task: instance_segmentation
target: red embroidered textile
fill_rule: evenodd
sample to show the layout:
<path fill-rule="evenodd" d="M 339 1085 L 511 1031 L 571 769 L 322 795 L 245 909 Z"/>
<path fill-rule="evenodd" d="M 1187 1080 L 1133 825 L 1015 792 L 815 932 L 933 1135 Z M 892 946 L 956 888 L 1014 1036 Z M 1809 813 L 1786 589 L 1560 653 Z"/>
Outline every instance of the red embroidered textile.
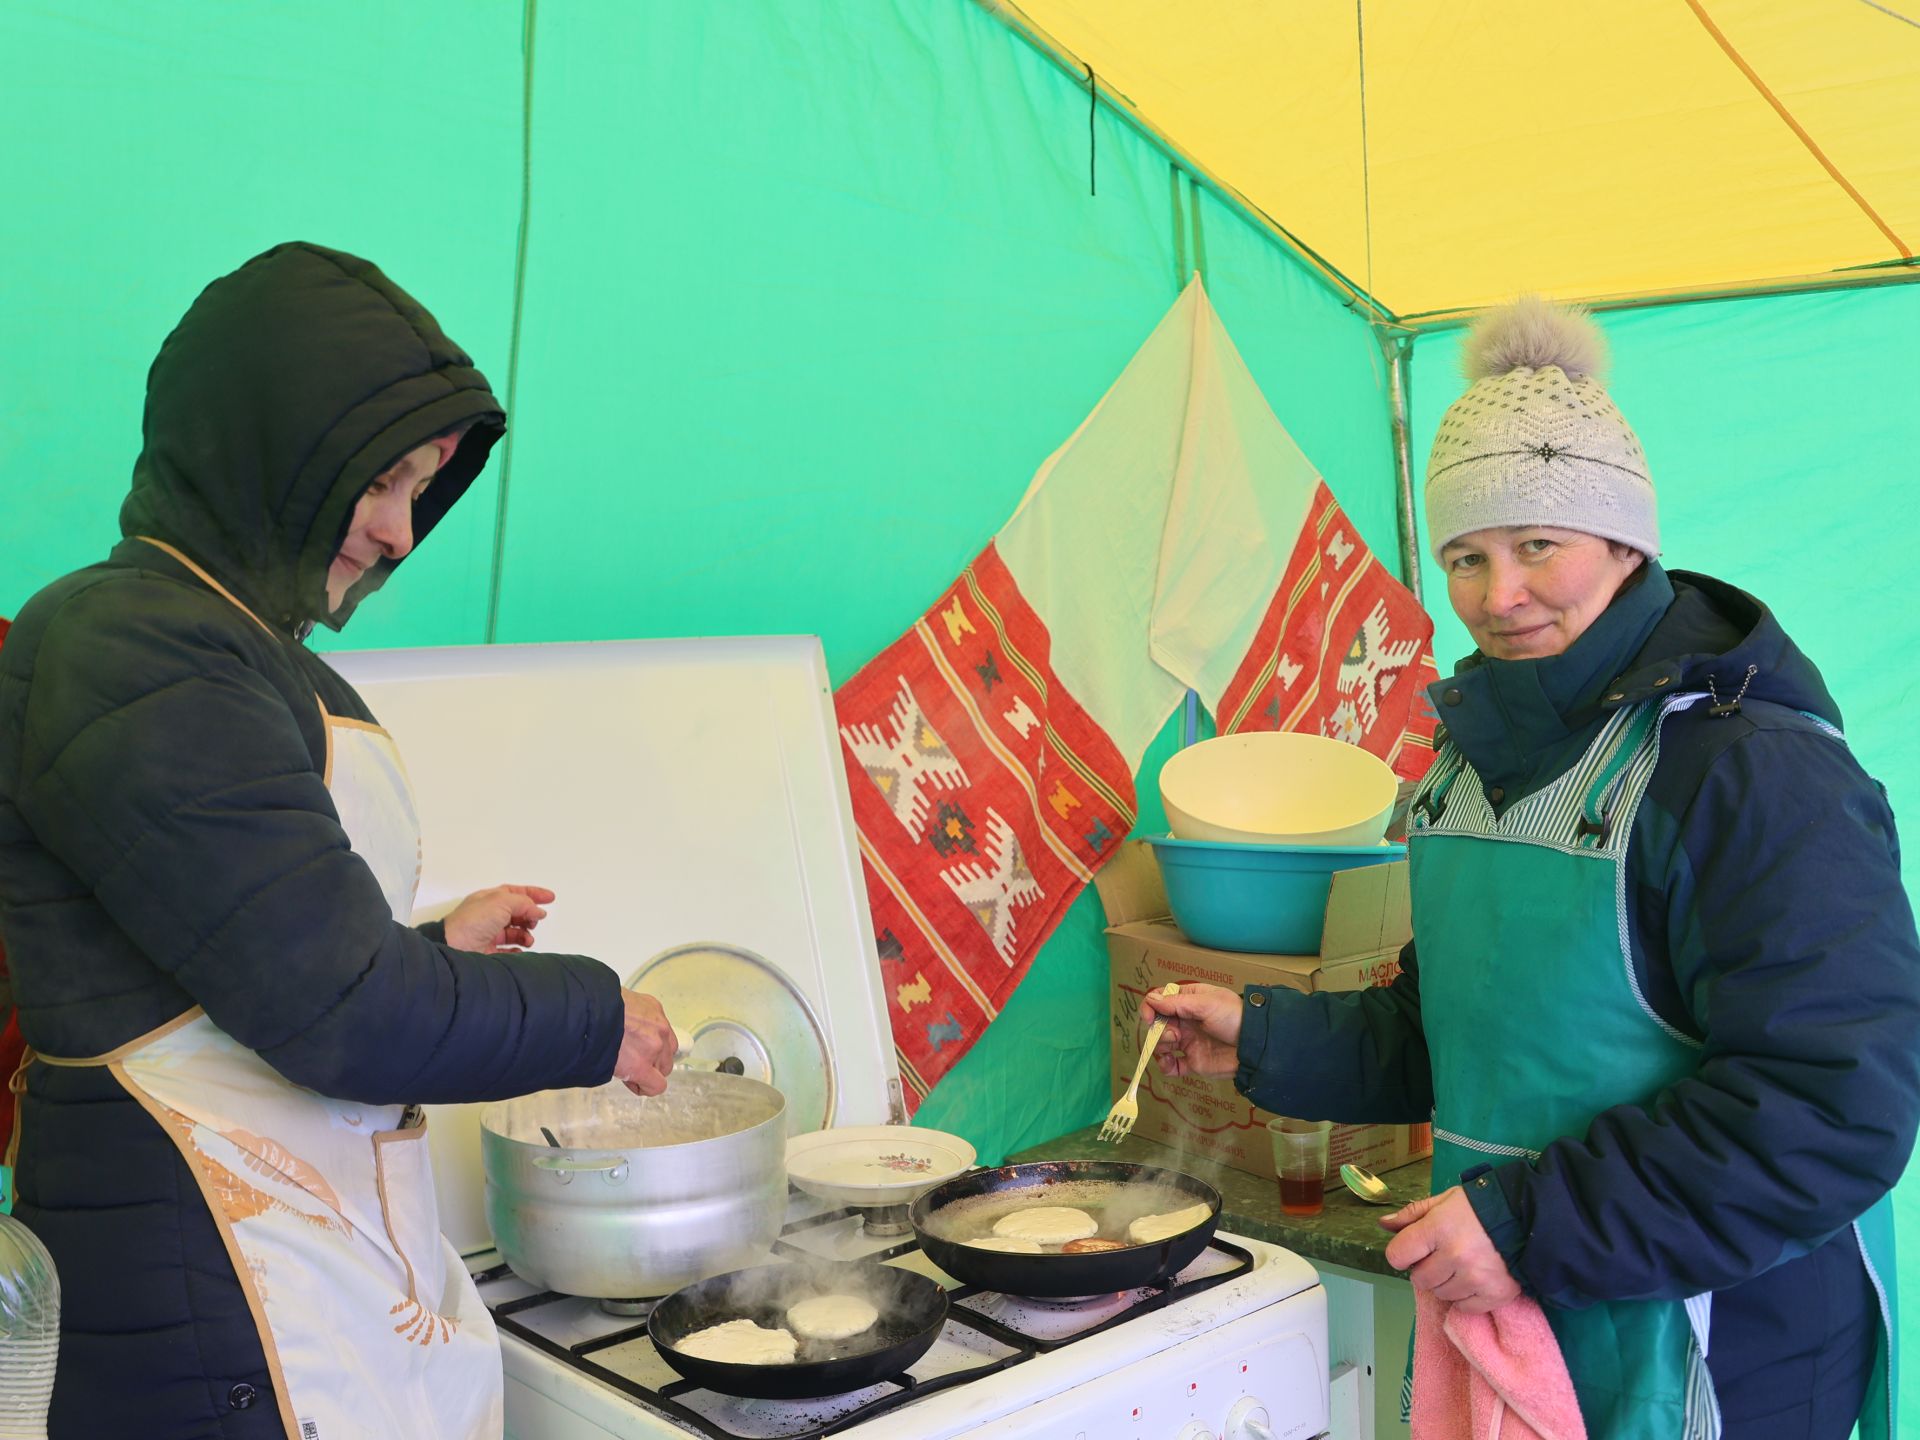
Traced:
<path fill-rule="evenodd" d="M 990 544 L 910 630 L 839 689 L 835 698 L 881 967 L 908 1106 L 913 1110 L 993 1019 L 1073 900 L 1134 821 L 1134 789 L 1128 763 L 1050 669 L 1051 640 Z"/>
<path fill-rule="evenodd" d="M 1318 732 L 1359 746 L 1391 763 L 1403 781 L 1419 779 L 1431 764 L 1436 717 L 1424 688 L 1437 677 L 1432 650 L 1433 622 L 1415 598 L 1358 540 L 1356 531 L 1324 483 L 1319 486 L 1285 572 L 1247 654 L 1220 699 L 1215 713 L 1220 733 L 1273 730 Z"/>
<path fill-rule="evenodd" d="M 1432 673 L 1431 624 L 1411 595 L 1370 555 L 1311 463 L 1274 414 L 1195 277 L 1078 428 L 1040 465 L 1015 511 L 980 556 L 905 635 L 840 688 L 836 703 L 889 1009 L 908 1105 L 914 1108 L 981 1035 L 1082 888 L 1135 823 L 1134 771 L 1187 692 L 1197 692 L 1223 730 L 1311 730 L 1366 747 L 1411 779 L 1427 769 L 1434 721 L 1421 692 Z"/>
<path fill-rule="evenodd" d="M 910 1113 L 979 1038 L 1090 877 L 1135 822 L 1135 791 L 1130 763 L 1052 671 L 1050 636 L 990 544 L 909 631 L 840 688 L 835 700 L 889 1014 Z M 1217 708 L 1221 730 L 1306 729 L 1348 740 L 1392 762 L 1403 778 L 1417 778 L 1431 761 L 1434 717 L 1423 690 L 1432 675 L 1431 622 L 1413 598 L 1361 543 L 1329 491 L 1321 486 L 1252 645 Z"/>

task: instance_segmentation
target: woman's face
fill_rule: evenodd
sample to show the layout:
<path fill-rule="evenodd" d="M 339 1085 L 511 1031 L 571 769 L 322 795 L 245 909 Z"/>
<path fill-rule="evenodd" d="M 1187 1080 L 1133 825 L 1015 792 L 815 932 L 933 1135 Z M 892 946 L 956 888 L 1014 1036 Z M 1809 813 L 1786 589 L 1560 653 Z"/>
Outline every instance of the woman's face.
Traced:
<path fill-rule="evenodd" d="M 373 481 L 357 502 L 346 536 L 326 575 L 329 610 L 338 608 L 355 582 L 382 557 L 399 560 L 412 548 L 412 505 L 425 490 L 442 462 L 443 448 L 431 442 L 413 450 Z"/>
<path fill-rule="evenodd" d="M 1450 603 L 1484 655 L 1497 659 L 1534 659 L 1563 653 L 1609 605 L 1626 579 L 1645 561 L 1641 553 L 1582 532 L 1549 527 L 1492 527 L 1466 534 L 1445 546 L 1440 557 L 1447 573 Z"/>

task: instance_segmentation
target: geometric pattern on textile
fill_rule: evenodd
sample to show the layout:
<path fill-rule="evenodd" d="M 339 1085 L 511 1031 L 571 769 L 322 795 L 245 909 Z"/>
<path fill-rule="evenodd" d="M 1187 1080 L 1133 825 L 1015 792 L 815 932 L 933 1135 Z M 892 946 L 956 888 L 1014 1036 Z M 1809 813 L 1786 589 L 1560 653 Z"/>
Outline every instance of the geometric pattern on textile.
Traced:
<path fill-rule="evenodd" d="M 1123 756 L 1051 669 L 1051 639 L 990 543 L 911 629 L 838 689 L 835 704 L 890 1018 L 910 1112 L 969 1049 L 1007 1000 L 1068 908 L 1135 820 L 1133 779 Z"/>
<path fill-rule="evenodd" d="M 1002 961 L 1011 964 L 1015 957 L 1015 910 L 1041 898 L 1043 892 L 1022 854 L 1019 841 L 1010 824 L 990 807 L 984 850 L 989 866 L 964 861 L 941 872 L 941 878 L 987 933 Z"/>
<path fill-rule="evenodd" d="M 925 825 L 931 803 L 927 788 L 952 789 L 966 785 L 965 769 L 926 718 L 905 677 L 898 678 L 899 689 L 887 716 L 888 728 L 884 734 L 874 726 L 857 724 L 846 727 L 845 740 L 862 768 L 887 801 L 894 815 L 917 840 Z"/>
<path fill-rule="evenodd" d="M 1359 746 L 1391 764 L 1402 780 L 1417 780 L 1432 763 L 1436 719 L 1424 690 L 1437 676 L 1432 650 L 1432 621 L 1412 595 L 1369 551 L 1323 482 L 1294 546 L 1287 568 L 1246 655 L 1214 708 L 1220 734 L 1273 730 L 1314 732 Z"/>

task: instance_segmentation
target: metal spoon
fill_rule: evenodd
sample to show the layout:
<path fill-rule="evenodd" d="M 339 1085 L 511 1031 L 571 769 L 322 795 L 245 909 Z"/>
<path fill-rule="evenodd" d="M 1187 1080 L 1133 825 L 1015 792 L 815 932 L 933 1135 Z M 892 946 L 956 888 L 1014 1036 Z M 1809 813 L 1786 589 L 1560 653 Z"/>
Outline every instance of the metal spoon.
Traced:
<path fill-rule="evenodd" d="M 563 1148 L 552 1130 L 542 1124 L 538 1128 L 549 1145 L 554 1148 Z"/>
<path fill-rule="evenodd" d="M 1341 1179 L 1351 1193 L 1367 1203 L 1386 1206 L 1399 1206 L 1402 1202 L 1394 1196 L 1383 1182 L 1366 1170 L 1349 1163 L 1340 1165 Z"/>

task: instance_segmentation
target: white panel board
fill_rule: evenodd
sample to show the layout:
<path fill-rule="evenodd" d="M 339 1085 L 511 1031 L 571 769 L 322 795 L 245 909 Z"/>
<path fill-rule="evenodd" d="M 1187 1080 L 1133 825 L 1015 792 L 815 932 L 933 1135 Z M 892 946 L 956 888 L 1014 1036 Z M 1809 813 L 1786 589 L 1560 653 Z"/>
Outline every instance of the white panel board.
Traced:
<path fill-rule="evenodd" d="M 397 740 L 416 793 L 423 831 L 423 872 L 416 919 L 439 915 L 469 891 L 504 882 L 540 884 L 559 893 L 539 933 L 541 948 L 595 956 L 625 977 L 661 951 L 695 942 L 717 942 L 746 949 L 777 965 L 805 995 L 828 1033 L 837 1075 L 836 1125 L 878 1124 L 897 1117 L 898 1077 L 824 666 L 817 638 L 808 636 L 465 647 L 338 653 L 328 656 Z M 473 1107 L 447 1107 L 433 1118 L 444 1221 L 462 1249 L 484 1243 Z"/>

